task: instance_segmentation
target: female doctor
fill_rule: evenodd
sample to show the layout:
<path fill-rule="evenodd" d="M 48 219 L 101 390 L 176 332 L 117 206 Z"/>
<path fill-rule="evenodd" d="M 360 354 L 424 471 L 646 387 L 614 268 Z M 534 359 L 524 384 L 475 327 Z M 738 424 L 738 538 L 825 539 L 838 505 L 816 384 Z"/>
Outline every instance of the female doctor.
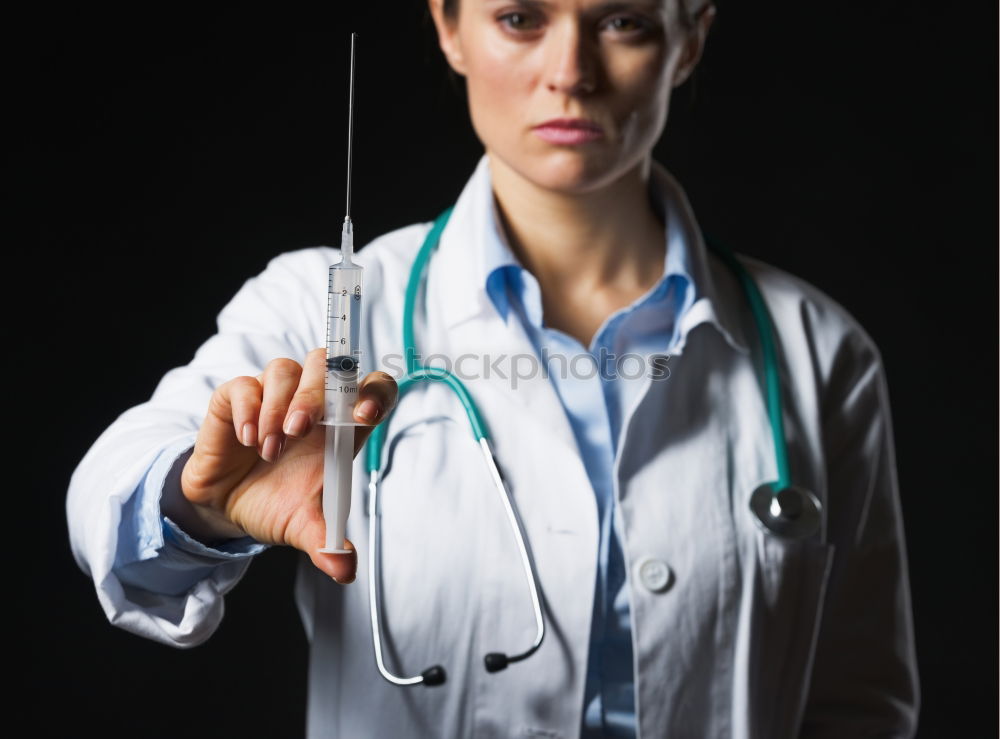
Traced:
<path fill-rule="evenodd" d="M 774 322 L 788 467 L 812 518 L 803 536 L 779 536 L 760 524 L 749 504 L 756 489 L 779 478 L 757 326 L 739 277 L 707 248 L 681 187 L 650 154 L 666 123 L 671 91 L 692 74 L 716 10 L 705 0 L 429 0 L 440 44 L 449 65 L 466 80 L 471 120 L 486 150 L 435 241 L 413 315 L 417 357 L 458 372 L 487 424 L 493 451 L 523 526 L 544 608 L 545 638 L 531 655 L 495 673 L 484 669 L 483 654 L 525 652 L 536 637 L 535 608 L 512 530 L 457 397 L 443 383 L 426 383 L 397 398 L 405 292 L 416 255 L 433 229 L 429 221 L 393 231 L 368 244 L 355 258 L 366 270 L 367 308 L 357 421 L 386 428 L 380 465 L 382 657 L 392 674 L 407 676 L 440 664 L 448 678 L 440 685 L 399 686 L 382 678 L 373 658 L 367 559 L 318 552 L 324 542 L 321 494 L 326 270 L 338 255 L 327 246 L 286 252 L 245 285 L 218 316 L 218 330 L 187 365 L 167 372 L 149 401 L 126 411 L 96 441 L 73 475 L 66 504 L 73 550 L 113 624 L 180 648 L 204 642 L 221 622 L 224 594 L 237 583 L 254 555 L 274 544 L 302 550 L 295 597 L 311 644 L 308 736 L 453 737 L 788 737 L 913 736 L 920 697 L 888 396 L 879 350 L 850 314 L 814 286 L 767 264 L 740 255 Z M 368 552 L 368 470 L 358 455 L 349 532 L 350 548 Z M 358 428 L 356 454 L 372 430 Z"/>

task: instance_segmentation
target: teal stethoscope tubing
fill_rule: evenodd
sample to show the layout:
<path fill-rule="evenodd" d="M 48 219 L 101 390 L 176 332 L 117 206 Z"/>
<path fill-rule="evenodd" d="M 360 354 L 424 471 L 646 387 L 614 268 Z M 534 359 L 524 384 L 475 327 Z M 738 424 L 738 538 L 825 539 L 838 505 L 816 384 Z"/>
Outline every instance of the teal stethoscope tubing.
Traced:
<path fill-rule="evenodd" d="M 753 493 L 750 506 L 759 526 L 767 533 L 796 538 L 807 536 L 818 529 L 820 503 L 809 491 L 791 486 L 783 417 L 783 407 L 773 324 L 766 304 L 754 280 L 730 250 L 717 242 L 709 240 L 708 245 L 737 276 L 753 313 L 763 356 L 764 387 L 776 458 L 777 481 L 764 484 Z M 529 656 L 538 648 L 544 635 L 544 623 L 537 591 L 537 576 L 524 543 L 524 535 L 492 454 L 486 424 L 471 396 L 458 378 L 445 369 L 421 366 L 417 360 L 413 322 L 420 285 L 427 266 L 453 210 L 453 205 L 439 215 L 428 232 L 411 268 L 405 295 L 402 331 L 406 374 L 398 383 L 398 399 L 422 382 L 440 382 L 449 386 L 459 399 L 468 417 L 474 437 L 481 447 L 504 504 L 519 547 L 531 593 L 538 631 L 532 647 L 522 654 L 510 657 L 497 653 L 486 655 L 486 669 L 494 672 Z M 386 669 L 382 656 L 378 609 L 378 519 L 380 515 L 378 485 L 387 424 L 386 419 L 373 430 L 366 447 L 366 466 L 369 473 L 370 539 L 369 543 L 370 585 L 373 637 L 377 665 L 384 678 L 398 685 L 426 684 L 435 685 L 445 681 L 445 672 L 440 666 L 429 668 L 417 677 L 399 678 Z"/>
<path fill-rule="evenodd" d="M 459 380 L 448 372 L 438 368 L 421 368 L 417 364 L 413 323 L 416 300 L 423 274 L 453 209 L 449 207 L 439 215 L 426 237 L 415 259 L 406 288 L 403 319 L 403 344 L 407 374 L 399 383 L 399 397 L 413 385 L 424 380 L 445 382 L 456 392 L 468 416 L 475 439 L 488 438 L 485 423 L 470 395 Z M 764 359 L 765 392 L 776 457 L 778 479 L 773 485 L 778 489 L 788 487 L 790 478 L 783 420 L 783 409 L 775 346 L 772 336 L 773 326 L 768 309 L 754 280 L 729 249 L 714 241 L 707 243 L 737 276 L 745 292 L 754 315 Z M 367 470 L 379 470 L 386 425 L 383 421 L 372 433 L 366 449 Z"/>
<path fill-rule="evenodd" d="M 522 526 L 493 455 L 484 420 L 468 391 L 459 379 L 445 369 L 420 366 L 417 361 L 413 324 L 416 300 L 423 274 L 453 209 L 449 207 L 435 221 L 415 259 L 409 278 L 404 301 L 403 330 L 404 359 L 407 373 L 398 383 L 398 400 L 421 382 L 440 382 L 449 386 L 459 399 L 467 414 L 474 437 L 479 445 L 502 503 L 518 548 L 529 590 L 536 627 L 536 634 L 531 647 L 515 656 L 493 651 L 484 657 L 485 668 L 490 672 L 496 672 L 530 656 L 540 647 L 546 631 L 537 574 L 526 544 Z M 381 460 L 388 418 L 384 420 L 373 431 L 367 444 L 366 459 L 369 478 L 369 593 L 373 641 L 377 667 L 384 678 L 394 684 L 404 686 L 422 683 L 431 686 L 445 683 L 446 675 L 443 666 L 435 665 L 412 677 L 398 677 L 386 667 L 382 653 L 379 611 L 380 580 L 379 521 L 381 513 L 378 496 Z"/>

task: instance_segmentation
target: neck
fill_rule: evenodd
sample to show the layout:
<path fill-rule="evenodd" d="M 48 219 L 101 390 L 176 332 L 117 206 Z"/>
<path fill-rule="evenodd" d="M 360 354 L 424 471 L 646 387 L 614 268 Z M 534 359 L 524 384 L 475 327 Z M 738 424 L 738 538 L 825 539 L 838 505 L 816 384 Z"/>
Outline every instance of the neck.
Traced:
<path fill-rule="evenodd" d="M 538 280 L 546 303 L 553 301 L 573 301 L 574 297 L 614 294 L 626 305 L 650 288 L 663 274 L 665 241 L 664 226 L 651 207 L 647 191 L 651 162 L 648 157 L 617 180 L 601 188 L 585 193 L 558 192 L 539 187 L 510 168 L 498 157 L 490 155 L 489 159 L 493 188 L 505 229 L 517 258 Z"/>

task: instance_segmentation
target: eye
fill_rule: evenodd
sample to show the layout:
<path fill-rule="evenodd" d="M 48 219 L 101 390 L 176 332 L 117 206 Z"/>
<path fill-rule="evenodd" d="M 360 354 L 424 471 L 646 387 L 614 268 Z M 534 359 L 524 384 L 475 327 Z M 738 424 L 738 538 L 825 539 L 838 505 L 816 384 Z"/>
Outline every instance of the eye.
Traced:
<path fill-rule="evenodd" d="M 533 18 L 530 14 L 523 12 L 516 11 L 503 14 L 496 19 L 501 22 L 501 24 L 514 31 L 521 31 L 532 30 L 539 27 L 540 23 L 537 18 Z"/>
<path fill-rule="evenodd" d="M 604 25 L 618 32 L 629 34 L 634 34 L 643 32 L 649 29 L 649 24 L 642 19 L 634 16 L 622 15 L 611 17 L 611 19 Z"/>

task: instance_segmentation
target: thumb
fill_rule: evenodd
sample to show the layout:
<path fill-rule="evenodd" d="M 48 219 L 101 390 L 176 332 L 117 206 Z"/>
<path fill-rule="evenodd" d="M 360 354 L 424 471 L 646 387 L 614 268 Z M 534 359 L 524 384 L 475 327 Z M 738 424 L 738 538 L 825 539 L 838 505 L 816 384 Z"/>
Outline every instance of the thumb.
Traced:
<path fill-rule="evenodd" d="M 326 528 L 324 519 L 320 517 L 311 522 L 303 532 L 299 548 L 307 554 L 316 567 L 341 585 L 346 585 L 355 581 L 357 566 L 357 553 L 353 544 L 349 539 L 345 539 L 345 548 L 351 550 L 350 553 L 342 554 L 319 552 L 326 544 Z"/>

